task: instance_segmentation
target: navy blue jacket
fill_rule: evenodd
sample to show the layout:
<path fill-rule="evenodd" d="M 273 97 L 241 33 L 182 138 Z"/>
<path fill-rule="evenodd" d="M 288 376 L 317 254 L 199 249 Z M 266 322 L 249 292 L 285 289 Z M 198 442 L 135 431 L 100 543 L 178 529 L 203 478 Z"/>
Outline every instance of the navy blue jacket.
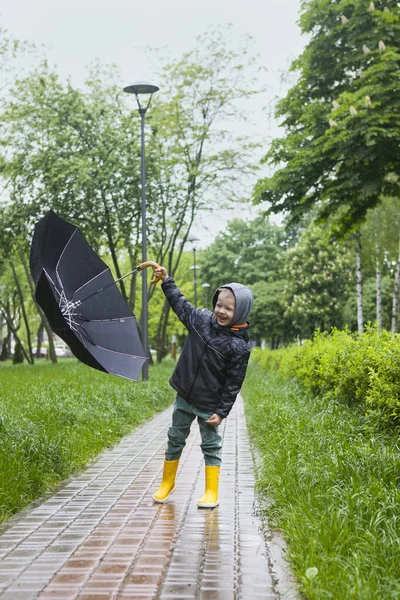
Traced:
<path fill-rule="evenodd" d="M 162 284 L 162 288 L 171 307 L 187 329 L 189 333 L 178 362 L 170 381 L 171 385 L 181 397 L 201 410 L 218 414 L 225 419 L 232 408 L 244 380 L 250 354 L 249 341 L 249 326 L 236 330 L 218 325 L 213 313 L 208 310 L 195 308 L 184 296 L 176 285 L 172 277 L 168 277 Z"/>

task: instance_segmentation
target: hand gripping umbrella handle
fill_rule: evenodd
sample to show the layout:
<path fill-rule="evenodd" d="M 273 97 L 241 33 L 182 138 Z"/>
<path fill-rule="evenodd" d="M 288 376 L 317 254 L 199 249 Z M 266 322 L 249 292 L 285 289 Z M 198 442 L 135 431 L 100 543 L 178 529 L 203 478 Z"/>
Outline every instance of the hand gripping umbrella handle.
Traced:
<path fill-rule="evenodd" d="M 160 265 L 153 261 L 147 261 L 137 266 L 136 270 L 138 271 L 142 271 L 144 269 L 148 267 L 152 267 L 158 269 L 160 268 Z M 157 277 L 156 277 L 150 281 L 150 284 L 155 284 L 163 278 L 159 276 Z"/>

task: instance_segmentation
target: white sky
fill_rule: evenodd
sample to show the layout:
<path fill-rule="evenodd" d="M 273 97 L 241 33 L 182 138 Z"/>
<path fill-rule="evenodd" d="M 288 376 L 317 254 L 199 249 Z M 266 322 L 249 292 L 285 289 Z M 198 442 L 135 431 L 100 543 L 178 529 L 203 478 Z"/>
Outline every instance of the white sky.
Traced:
<path fill-rule="evenodd" d="M 275 123 L 271 122 L 263 108 L 276 96 L 282 96 L 285 90 L 280 81 L 281 71 L 287 71 L 291 61 L 299 55 L 305 43 L 296 24 L 299 14 L 300 0 L 189 0 L 34 0 L 0 0 L 0 25 L 6 29 L 12 37 L 45 46 L 43 52 L 62 77 L 70 77 L 73 85 L 81 86 L 85 80 L 88 65 L 98 58 L 103 63 L 115 63 L 119 68 L 126 85 L 138 80 L 147 80 L 156 83 L 152 67 L 145 51 L 146 47 L 161 48 L 174 58 L 178 58 L 194 46 L 196 37 L 206 31 L 210 26 L 232 23 L 234 37 L 249 34 L 255 38 L 255 50 L 260 56 L 260 64 L 268 69 L 263 82 L 267 84 L 269 90 L 252 105 L 251 122 L 243 133 L 273 137 L 279 134 Z M 227 218 L 234 218 L 232 213 L 216 219 L 204 217 L 195 225 L 196 234 L 202 238 L 202 245 L 207 245 L 224 226 Z"/>

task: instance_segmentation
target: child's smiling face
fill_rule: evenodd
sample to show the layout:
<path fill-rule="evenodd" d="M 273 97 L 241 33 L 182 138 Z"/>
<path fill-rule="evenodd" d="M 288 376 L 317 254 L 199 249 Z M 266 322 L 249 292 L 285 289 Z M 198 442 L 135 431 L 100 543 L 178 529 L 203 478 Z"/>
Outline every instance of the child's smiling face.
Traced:
<path fill-rule="evenodd" d="M 218 296 L 214 310 L 214 314 L 216 318 L 217 322 L 220 326 L 227 326 L 232 323 L 235 311 L 235 296 L 230 290 L 226 289 L 221 289 Z"/>

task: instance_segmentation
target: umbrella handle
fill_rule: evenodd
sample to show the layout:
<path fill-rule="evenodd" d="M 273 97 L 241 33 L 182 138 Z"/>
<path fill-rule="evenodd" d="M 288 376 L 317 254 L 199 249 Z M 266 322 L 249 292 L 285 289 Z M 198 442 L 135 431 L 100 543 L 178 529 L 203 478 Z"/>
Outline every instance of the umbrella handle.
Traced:
<path fill-rule="evenodd" d="M 151 266 L 151 267 L 159 269 L 161 267 L 156 262 L 152 261 L 147 261 L 137 266 L 137 271 L 141 271 L 146 268 Z M 150 281 L 151 284 L 155 284 L 163 278 L 160 276 L 156 277 Z"/>

